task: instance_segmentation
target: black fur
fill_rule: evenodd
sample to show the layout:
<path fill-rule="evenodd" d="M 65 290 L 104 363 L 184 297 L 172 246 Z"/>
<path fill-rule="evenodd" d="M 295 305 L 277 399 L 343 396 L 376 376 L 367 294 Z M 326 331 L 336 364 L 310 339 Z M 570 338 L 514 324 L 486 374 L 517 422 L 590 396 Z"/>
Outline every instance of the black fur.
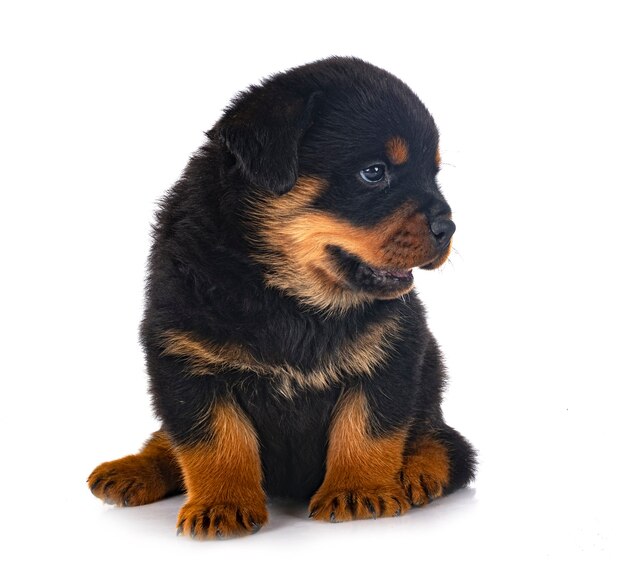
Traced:
<path fill-rule="evenodd" d="M 436 184 L 438 134 L 431 116 L 410 89 L 393 75 L 355 58 L 330 58 L 280 74 L 238 96 L 209 134 L 209 139 L 191 159 L 179 182 L 168 192 L 158 212 L 149 267 L 146 308 L 142 331 L 155 410 L 175 444 L 193 444 L 207 439 L 206 429 L 194 422 L 215 398 L 232 395 L 258 431 L 266 491 L 272 495 L 309 498 L 322 483 L 330 415 L 342 390 L 358 385 L 365 392 L 372 415 L 371 432 L 379 436 L 409 424 L 412 438 L 434 431 L 449 448 L 453 472 L 448 491 L 464 486 L 474 475 L 474 454 L 468 442 L 444 422 L 440 407 L 445 375 L 439 350 L 426 324 L 424 311 L 415 293 L 389 300 L 373 300 L 342 313 L 323 312 L 265 283 L 263 266 L 252 255 L 257 247 L 249 204 L 264 194 L 278 196 L 289 192 L 299 176 L 314 176 L 328 182 L 328 190 L 316 201 L 316 207 L 361 227 L 374 225 L 401 205 L 409 195 L 416 197 L 430 221 L 451 213 Z M 392 315 L 401 319 L 403 336 L 395 342 L 392 357 L 372 376 L 347 377 L 327 390 L 302 389 L 289 398 L 280 395 L 272 380 L 226 369 L 215 375 L 189 375 L 182 359 L 163 355 L 160 336 L 172 328 L 218 343 L 238 343 L 263 362 L 291 364 L 305 372 L 314 368 L 333 349 L 354 338 L 368 325 Z M 358 177 L 359 170 L 385 159 L 384 142 L 397 134 L 410 142 L 412 153 L 407 164 L 389 168 L 389 180 L 369 189 Z"/>

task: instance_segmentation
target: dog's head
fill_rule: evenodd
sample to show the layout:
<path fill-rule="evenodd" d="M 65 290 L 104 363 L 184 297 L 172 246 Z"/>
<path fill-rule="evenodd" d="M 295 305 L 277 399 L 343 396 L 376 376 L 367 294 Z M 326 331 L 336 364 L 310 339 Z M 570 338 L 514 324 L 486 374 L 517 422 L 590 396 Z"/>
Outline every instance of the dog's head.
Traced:
<path fill-rule="evenodd" d="M 434 269 L 446 262 L 455 228 L 449 207 L 438 188 L 436 177 L 440 163 L 437 128 L 427 109 L 405 84 L 384 70 L 353 58 L 331 58 L 288 71 L 249 89 L 235 101 L 209 135 L 221 145 L 232 161 L 230 172 L 245 180 L 250 191 L 246 196 L 251 244 L 256 259 L 264 266 L 267 283 L 318 308 L 340 310 L 356 306 L 368 300 L 397 298 L 413 288 L 412 268 Z"/>

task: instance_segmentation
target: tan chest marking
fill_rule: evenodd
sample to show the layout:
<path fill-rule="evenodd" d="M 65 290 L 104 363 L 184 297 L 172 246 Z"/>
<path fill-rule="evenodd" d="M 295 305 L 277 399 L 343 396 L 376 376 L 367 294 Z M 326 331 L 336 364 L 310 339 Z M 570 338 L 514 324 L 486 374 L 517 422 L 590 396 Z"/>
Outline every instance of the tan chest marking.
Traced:
<path fill-rule="evenodd" d="M 245 373 L 254 373 L 275 380 L 283 394 L 290 395 L 298 388 L 325 389 L 338 382 L 347 375 L 373 375 L 377 367 L 381 365 L 387 360 L 392 349 L 394 340 L 400 335 L 400 326 L 398 318 L 390 317 L 380 322 L 368 326 L 354 339 L 346 342 L 323 358 L 314 369 L 304 371 L 293 365 L 286 363 L 269 363 L 259 360 L 244 346 L 233 343 L 219 344 L 196 337 L 193 333 L 171 330 L 164 332 L 161 338 L 164 355 L 185 358 L 187 371 L 193 375 L 205 375 L 227 370 L 233 370 Z"/>

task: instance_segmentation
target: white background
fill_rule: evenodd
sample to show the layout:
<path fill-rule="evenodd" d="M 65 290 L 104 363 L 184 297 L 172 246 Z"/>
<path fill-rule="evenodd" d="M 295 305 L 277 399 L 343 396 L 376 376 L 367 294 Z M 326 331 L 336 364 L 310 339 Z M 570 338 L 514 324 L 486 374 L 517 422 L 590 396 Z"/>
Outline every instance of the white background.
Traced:
<path fill-rule="evenodd" d="M 267 566 L 277 570 L 476 570 L 624 570 L 624 323 L 624 211 L 625 203 L 624 20 L 617 2 L 367 2 L 264 2 L 246 3 L 2 2 L 0 12 L 1 287 L 2 475 L 0 562 L 4 571 L 66 570 L 253 570 Z M 134 451 L 158 424 L 152 417 L 137 330 L 142 310 L 144 271 L 155 202 L 173 182 L 233 94 L 270 73 L 332 54 L 360 56 L 390 70 L 408 83 L 429 107 L 440 127 L 444 167 L 440 179 L 458 225 L 454 256 L 439 272 L 417 274 L 417 288 L 429 310 L 430 323 L 446 354 L 451 380 L 444 407 L 448 422 L 469 437 L 481 452 L 478 478 L 472 487 L 401 518 L 333 525 L 309 522 L 302 506 L 272 505 L 270 524 L 252 538 L 208 544 L 175 537 L 174 527 L 181 497 L 142 508 L 106 508 L 89 493 L 84 480 L 96 464 Z"/>

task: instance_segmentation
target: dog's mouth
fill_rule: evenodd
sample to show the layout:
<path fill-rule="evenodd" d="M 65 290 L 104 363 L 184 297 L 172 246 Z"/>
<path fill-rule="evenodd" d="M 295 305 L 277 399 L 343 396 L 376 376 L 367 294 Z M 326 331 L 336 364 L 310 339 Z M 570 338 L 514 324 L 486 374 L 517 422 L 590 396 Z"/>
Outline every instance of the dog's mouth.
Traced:
<path fill-rule="evenodd" d="M 392 298 L 408 292 L 413 284 L 413 273 L 411 268 L 380 268 L 369 265 L 357 256 L 352 254 L 337 246 L 328 246 L 327 250 L 345 282 L 354 290 L 366 291 L 380 298 Z"/>

